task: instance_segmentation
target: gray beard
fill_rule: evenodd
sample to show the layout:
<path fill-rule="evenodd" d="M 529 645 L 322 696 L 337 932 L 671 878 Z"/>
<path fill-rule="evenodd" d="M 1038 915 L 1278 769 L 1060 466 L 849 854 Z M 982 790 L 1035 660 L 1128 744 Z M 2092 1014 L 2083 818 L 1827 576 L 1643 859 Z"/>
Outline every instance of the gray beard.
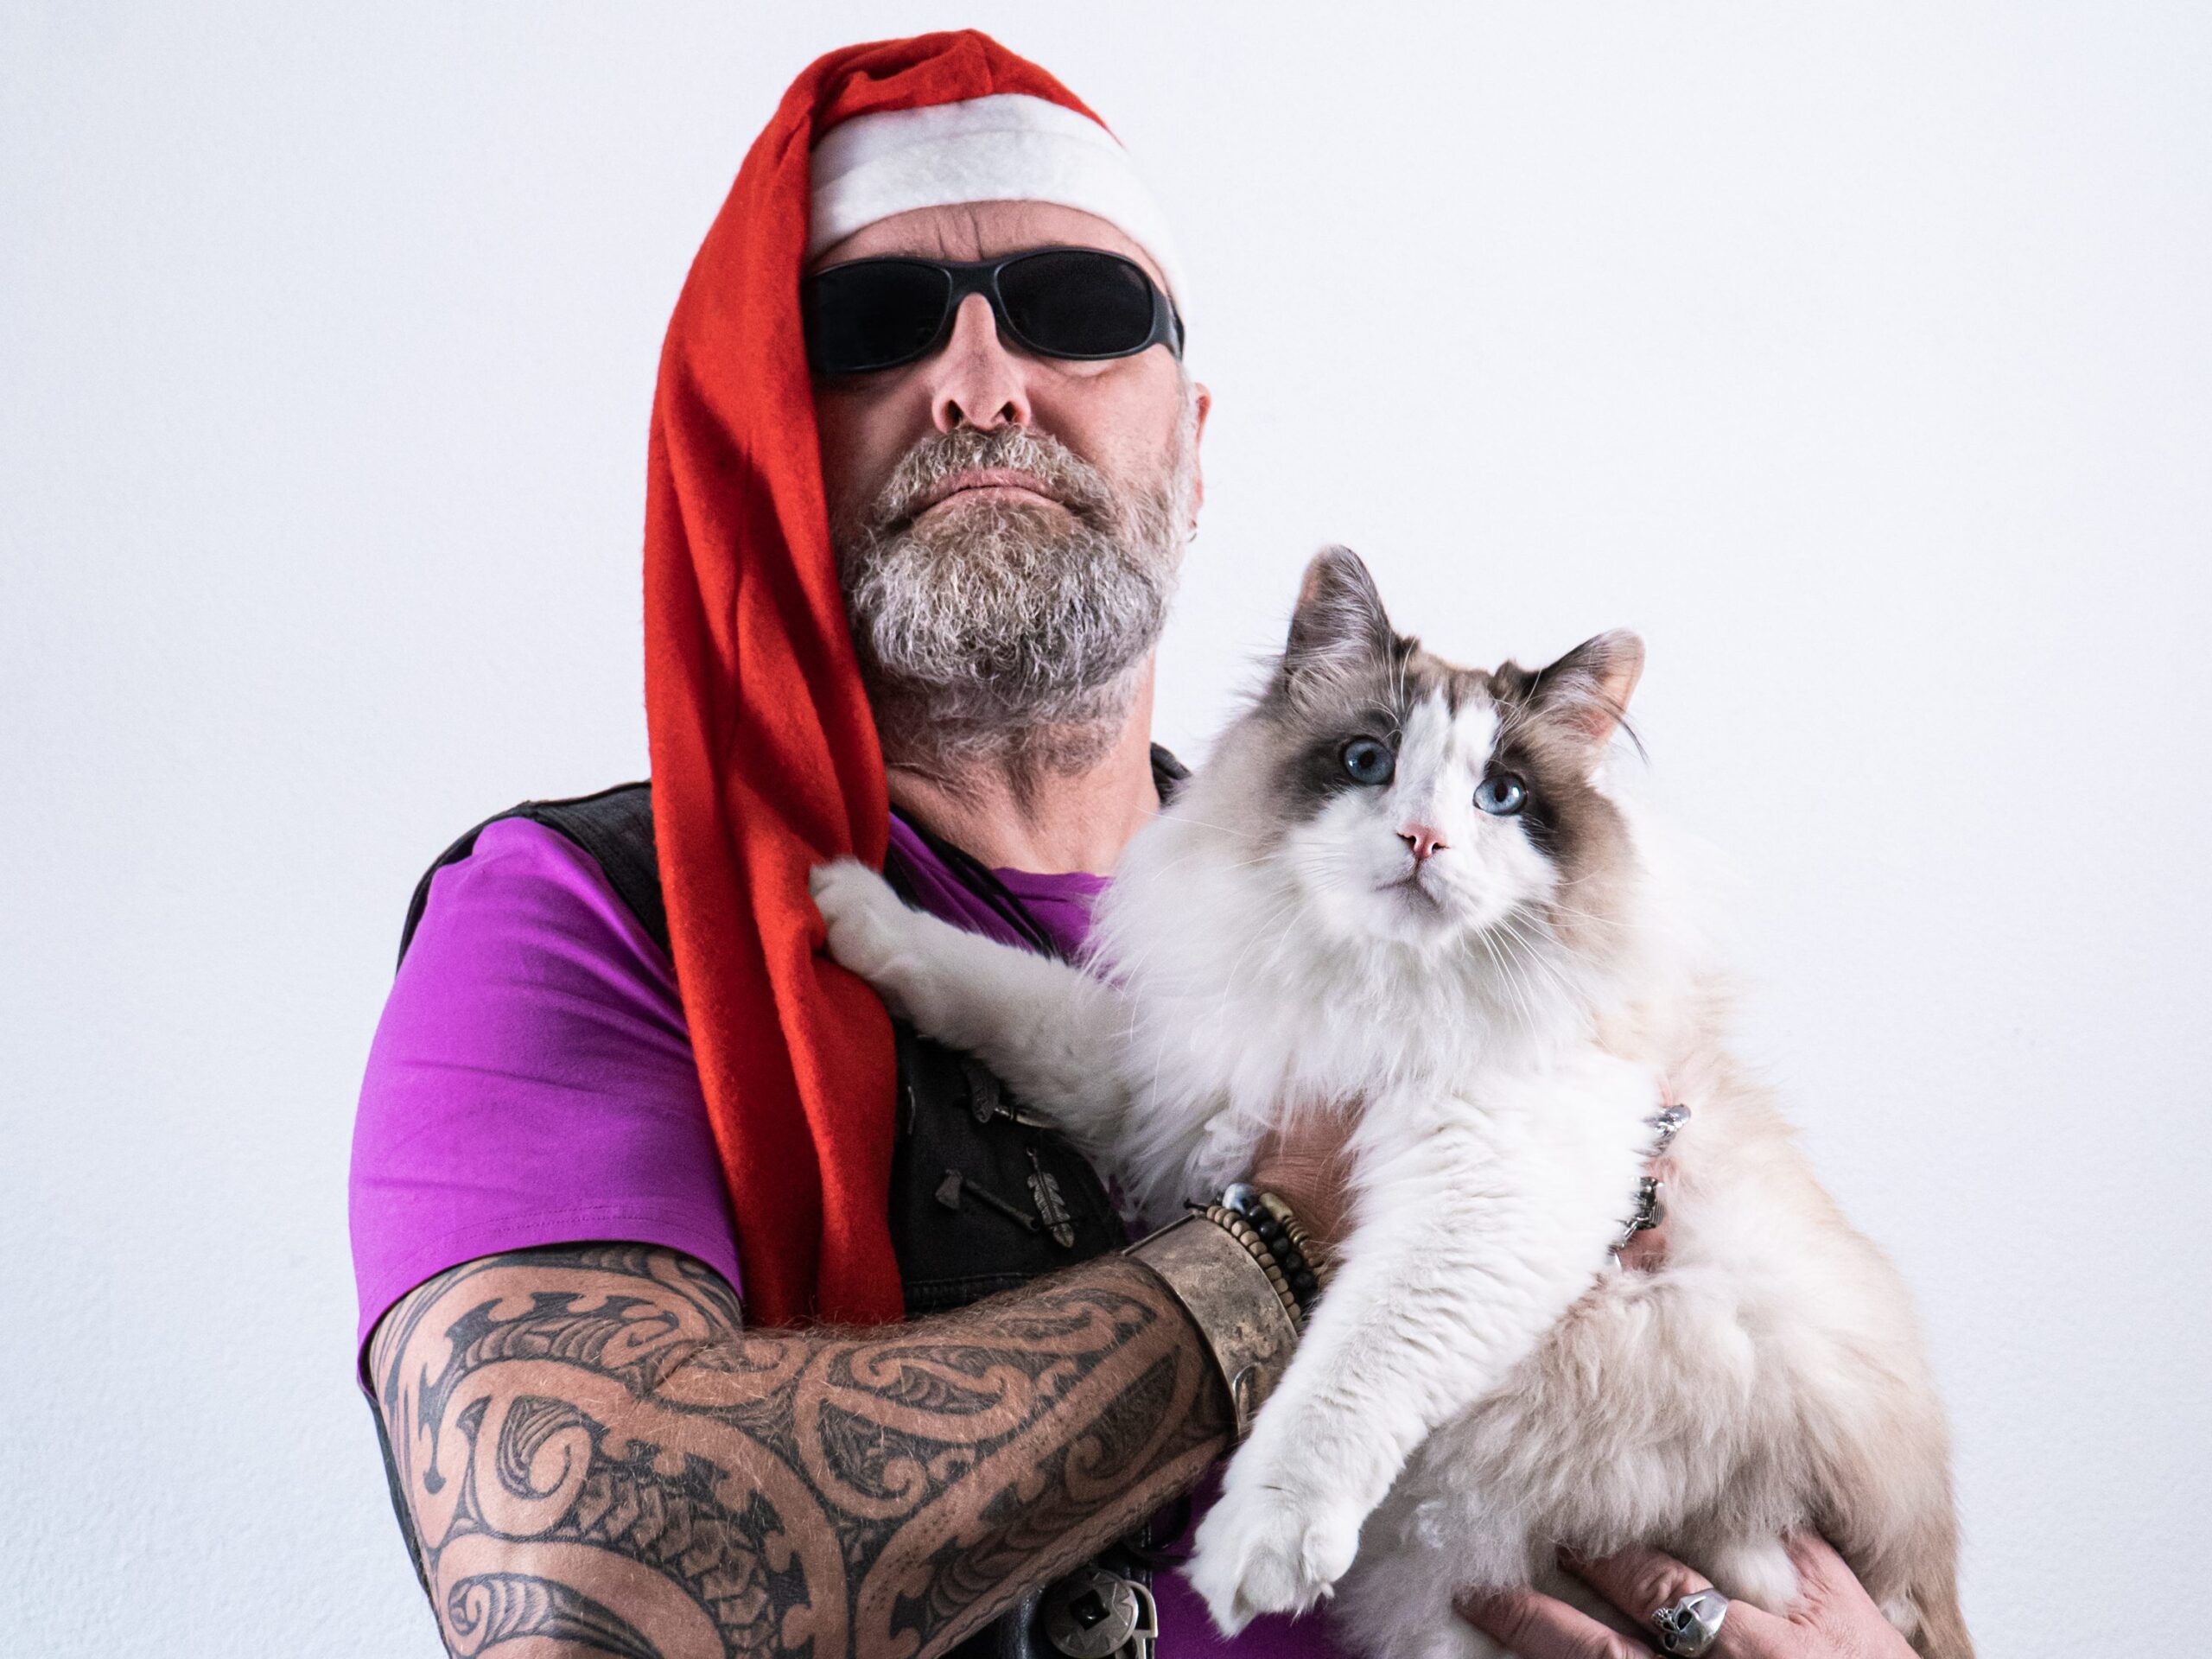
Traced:
<path fill-rule="evenodd" d="M 987 434 L 965 427 L 924 441 L 905 457 L 861 523 L 832 534 L 853 635 L 888 764 L 945 777 L 989 763 L 1017 779 L 1084 770 L 1112 747 L 1137 693 L 1142 664 L 1159 639 L 1176 582 L 1189 518 L 1195 423 L 1184 420 L 1166 474 L 1148 487 L 1119 487 L 1052 437 L 1014 426 Z M 969 467 L 1015 467 L 1035 474 L 1067 509 L 997 498 L 959 501 L 922 519 L 918 509 L 940 480 Z"/>

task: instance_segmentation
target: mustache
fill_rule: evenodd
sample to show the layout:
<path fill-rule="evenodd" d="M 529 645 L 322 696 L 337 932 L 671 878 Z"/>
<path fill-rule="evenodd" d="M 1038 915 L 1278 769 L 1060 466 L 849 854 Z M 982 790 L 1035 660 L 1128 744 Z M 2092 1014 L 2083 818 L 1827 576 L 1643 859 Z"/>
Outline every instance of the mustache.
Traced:
<path fill-rule="evenodd" d="M 1009 469 L 1030 474 L 1076 518 L 1096 525 L 1109 521 L 1115 505 L 1114 491 L 1103 473 L 1052 435 L 1014 425 L 988 432 L 963 426 L 920 439 L 901 459 L 868 509 L 863 528 L 874 537 L 895 534 L 914 521 L 944 480 L 972 469 Z"/>

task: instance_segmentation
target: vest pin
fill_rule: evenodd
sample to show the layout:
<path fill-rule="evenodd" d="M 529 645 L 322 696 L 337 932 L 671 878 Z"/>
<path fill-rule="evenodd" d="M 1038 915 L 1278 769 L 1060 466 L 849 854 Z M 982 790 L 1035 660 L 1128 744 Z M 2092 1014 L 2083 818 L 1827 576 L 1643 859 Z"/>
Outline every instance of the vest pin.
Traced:
<path fill-rule="evenodd" d="M 1073 1220 L 1056 1178 L 1042 1166 L 1033 1148 L 1028 1154 L 1033 1173 L 1027 1181 L 1043 1224 L 1061 1249 L 1072 1249 L 1077 1240 Z"/>
<path fill-rule="evenodd" d="M 1033 1232 L 1039 1230 L 1039 1218 L 1021 1210 L 974 1182 L 957 1169 L 947 1168 L 933 1196 L 942 1207 L 956 1211 L 961 1209 L 963 1196 L 970 1197 Z"/>

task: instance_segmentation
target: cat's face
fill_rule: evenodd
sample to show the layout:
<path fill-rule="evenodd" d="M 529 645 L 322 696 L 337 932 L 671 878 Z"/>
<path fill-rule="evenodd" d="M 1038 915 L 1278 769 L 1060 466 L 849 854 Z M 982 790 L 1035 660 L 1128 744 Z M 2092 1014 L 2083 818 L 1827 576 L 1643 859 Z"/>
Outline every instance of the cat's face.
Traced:
<path fill-rule="evenodd" d="M 1346 944 L 1388 941 L 1426 950 L 1538 944 L 1538 935 L 1586 944 L 1606 925 L 1628 863 L 1627 831 L 1618 808 L 1591 781 L 1641 669 L 1642 646 L 1631 633 L 1605 634 L 1533 673 L 1510 663 L 1493 671 L 1453 668 L 1393 630 L 1363 564 L 1346 550 L 1331 549 L 1309 566 L 1285 655 L 1255 715 L 1279 827 L 1268 853 L 1291 871 L 1319 927 Z"/>

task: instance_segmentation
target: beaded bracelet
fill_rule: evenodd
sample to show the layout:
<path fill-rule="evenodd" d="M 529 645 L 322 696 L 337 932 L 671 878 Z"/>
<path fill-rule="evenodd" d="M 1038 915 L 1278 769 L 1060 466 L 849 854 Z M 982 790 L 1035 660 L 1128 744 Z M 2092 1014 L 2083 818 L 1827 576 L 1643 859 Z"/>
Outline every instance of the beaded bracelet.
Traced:
<path fill-rule="evenodd" d="M 1301 1327 L 1323 1287 L 1323 1278 L 1307 1234 L 1286 1201 L 1272 1192 L 1262 1192 L 1240 1182 L 1229 1187 L 1217 1208 L 1226 1211 L 1249 1236 L 1239 1238 L 1270 1273 L 1271 1282 L 1280 1278 L 1280 1287 Z M 1236 1235 L 1241 1230 L 1228 1219 L 1212 1217 Z"/>
<path fill-rule="evenodd" d="M 1313 1242 L 1306 1228 L 1298 1220 L 1287 1202 L 1272 1192 L 1261 1192 L 1258 1201 L 1281 1226 L 1287 1238 L 1286 1271 L 1304 1304 L 1310 1305 L 1330 1281 L 1332 1270 L 1320 1247 Z"/>

